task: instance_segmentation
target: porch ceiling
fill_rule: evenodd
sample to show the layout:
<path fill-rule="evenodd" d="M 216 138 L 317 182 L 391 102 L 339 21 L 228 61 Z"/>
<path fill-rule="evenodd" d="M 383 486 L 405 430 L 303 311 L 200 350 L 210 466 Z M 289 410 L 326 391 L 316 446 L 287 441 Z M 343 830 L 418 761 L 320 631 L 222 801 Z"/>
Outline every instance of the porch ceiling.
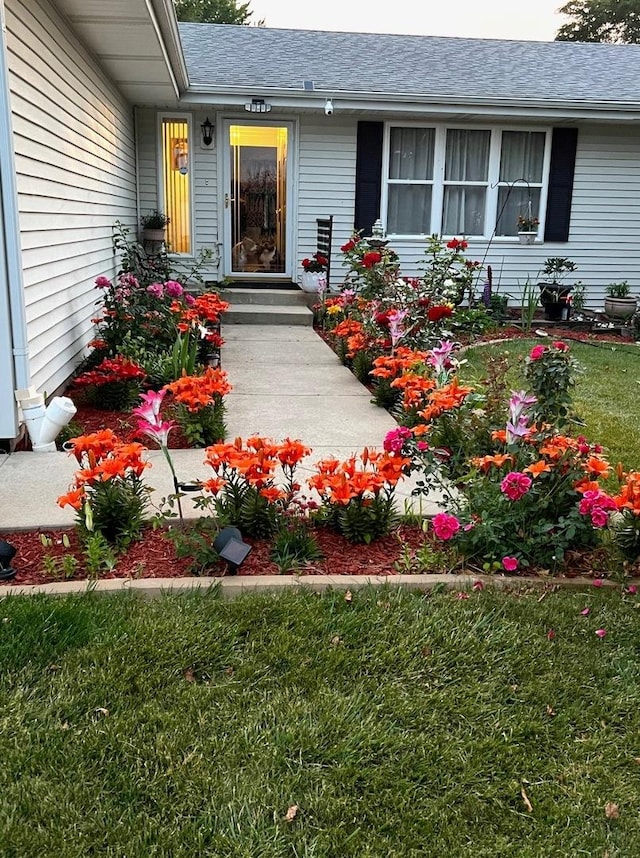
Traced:
<path fill-rule="evenodd" d="M 187 76 L 172 3 L 168 0 L 55 0 L 56 4 L 79 38 L 96 58 L 109 77 L 131 103 L 137 105 L 172 104 L 187 85 Z"/>

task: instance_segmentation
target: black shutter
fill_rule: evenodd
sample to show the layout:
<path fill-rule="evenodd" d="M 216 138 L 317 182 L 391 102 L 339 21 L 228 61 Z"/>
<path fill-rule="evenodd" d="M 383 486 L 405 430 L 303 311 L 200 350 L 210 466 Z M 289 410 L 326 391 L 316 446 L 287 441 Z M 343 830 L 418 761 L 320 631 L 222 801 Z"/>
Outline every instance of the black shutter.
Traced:
<path fill-rule="evenodd" d="M 362 230 L 363 235 L 370 235 L 373 224 L 380 215 L 382 160 L 383 130 L 383 122 L 375 122 L 363 121 L 358 123 L 357 135 L 355 206 L 355 230 Z"/>
<path fill-rule="evenodd" d="M 569 232 L 578 132 L 577 128 L 553 128 L 548 193 L 544 237 L 545 241 L 565 242 L 569 241 Z"/>

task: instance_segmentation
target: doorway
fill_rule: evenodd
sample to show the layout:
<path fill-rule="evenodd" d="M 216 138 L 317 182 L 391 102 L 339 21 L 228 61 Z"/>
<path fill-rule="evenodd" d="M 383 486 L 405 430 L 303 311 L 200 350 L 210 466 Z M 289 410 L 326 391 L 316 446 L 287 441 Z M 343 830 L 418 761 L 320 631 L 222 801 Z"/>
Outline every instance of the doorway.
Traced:
<path fill-rule="evenodd" d="M 225 124 L 225 138 L 227 145 L 224 203 L 225 242 L 224 250 L 226 274 L 236 280 L 281 280 L 291 276 L 290 252 L 290 226 L 288 222 L 290 183 L 289 154 L 291 150 L 292 124 L 287 122 L 278 125 L 227 120 Z"/>

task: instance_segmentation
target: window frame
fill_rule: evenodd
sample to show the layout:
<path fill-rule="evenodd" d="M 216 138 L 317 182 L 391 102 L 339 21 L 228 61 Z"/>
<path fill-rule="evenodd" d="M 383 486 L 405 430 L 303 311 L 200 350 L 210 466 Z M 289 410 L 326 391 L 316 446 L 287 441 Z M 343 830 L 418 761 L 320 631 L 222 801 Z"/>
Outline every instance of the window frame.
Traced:
<path fill-rule="evenodd" d="M 171 251 L 172 255 L 188 259 L 194 257 L 196 223 L 195 219 L 194 144 L 194 121 L 192 112 L 172 111 L 158 111 L 157 116 L 157 144 L 156 151 L 157 193 L 158 207 L 160 211 L 166 212 L 166 203 L 164 191 L 164 178 L 163 125 L 165 121 L 186 122 L 187 126 L 189 144 L 187 156 L 188 160 L 188 175 L 190 180 L 189 189 L 189 212 L 190 222 L 189 251 Z"/>
<path fill-rule="evenodd" d="M 432 234 L 442 234 L 444 192 L 446 185 L 486 187 L 485 201 L 484 234 L 464 236 L 471 241 L 490 241 L 513 243 L 518 242 L 518 236 L 499 236 L 494 234 L 497 225 L 499 189 L 509 184 L 499 181 L 502 144 L 502 132 L 515 131 L 544 133 L 545 137 L 541 183 L 533 183 L 531 187 L 540 188 L 540 201 L 538 237 L 543 242 L 551 156 L 552 127 L 518 124 L 473 123 L 469 124 L 450 122 L 408 122 L 394 121 L 385 123 L 383 139 L 383 161 L 381 181 L 381 217 L 384 224 L 388 222 L 389 185 L 431 184 L 432 190 L 430 221 L 431 229 L 428 233 L 387 233 L 395 240 L 409 240 L 422 239 Z M 389 179 L 391 128 L 434 128 L 434 160 L 432 181 L 400 179 Z M 487 183 L 445 181 L 446 134 L 449 129 L 466 131 L 481 130 L 491 132 L 488 165 Z M 521 182 L 515 187 L 526 187 Z"/>

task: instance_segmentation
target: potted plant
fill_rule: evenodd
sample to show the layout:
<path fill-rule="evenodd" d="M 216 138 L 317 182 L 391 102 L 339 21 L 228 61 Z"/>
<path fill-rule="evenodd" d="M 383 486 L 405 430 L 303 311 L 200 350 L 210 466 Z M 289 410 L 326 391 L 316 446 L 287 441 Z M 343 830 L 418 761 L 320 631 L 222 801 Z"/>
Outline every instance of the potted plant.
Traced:
<path fill-rule="evenodd" d="M 610 319 L 617 320 L 625 320 L 630 318 L 635 313 L 637 306 L 637 301 L 636 297 L 630 296 L 630 287 L 627 281 L 622 281 L 610 284 L 606 287 L 605 308 L 605 313 Z"/>
<path fill-rule="evenodd" d="M 521 244 L 532 244 L 537 236 L 537 231 L 539 224 L 538 218 L 532 216 L 530 212 L 527 215 L 518 217 L 518 236 Z"/>
<path fill-rule="evenodd" d="M 319 253 L 315 253 L 312 257 L 303 259 L 302 262 L 303 272 L 301 282 L 301 287 L 303 291 L 312 293 L 315 292 L 323 292 L 326 288 L 327 282 L 326 271 L 327 273 L 328 260 L 325 256 Z"/>
<path fill-rule="evenodd" d="M 540 300 L 543 306 L 546 319 L 552 321 L 565 321 L 569 319 L 571 308 L 571 293 L 573 286 L 562 282 L 568 274 L 577 270 L 577 264 L 567 258 L 559 257 L 551 257 L 546 260 L 542 270 L 545 280 L 537 284 L 540 290 Z"/>
<path fill-rule="evenodd" d="M 156 209 L 149 214 L 141 217 L 142 238 L 146 241 L 164 241 L 166 227 L 170 222 L 170 218 L 162 212 Z"/>

